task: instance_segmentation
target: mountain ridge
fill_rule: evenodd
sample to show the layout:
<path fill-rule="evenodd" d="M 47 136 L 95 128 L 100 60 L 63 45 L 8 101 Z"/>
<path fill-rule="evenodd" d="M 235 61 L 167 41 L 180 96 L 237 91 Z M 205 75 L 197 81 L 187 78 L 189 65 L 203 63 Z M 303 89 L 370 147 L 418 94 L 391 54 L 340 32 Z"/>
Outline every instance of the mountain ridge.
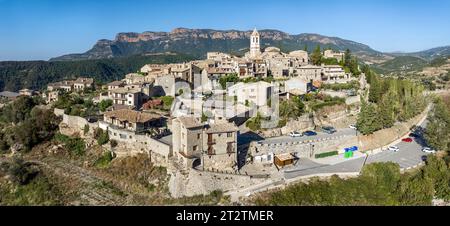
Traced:
<path fill-rule="evenodd" d="M 50 59 L 50 61 L 82 60 L 89 59 L 105 59 L 117 57 L 124 57 L 139 54 L 163 52 L 181 52 L 192 55 L 196 57 L 204 57 L 208 51 L 218 51 L 227 52 L 239 55 L 243 54 L 243 50 L 247 49 L 249 44 L 248 40 L 251 34 L 252 30 L 242 31 L 233 29 L 229 30 L 201 29 L 191 29 L 190 28 L 176 28 L 169 32 L 153 31 L 146 31 L 141 33 L 135 32 L 121 32 L 117 34 L 113 40 L 105 39 L 101 39 L 89 50 L 84 53 L 70 54 Z M 307 46 L 308 50 L 312 50 L 318 44 L 325 48 L 330 48 L 342 51 L 348 48 L 358 56 L 364 60 L 374 61 L 387 60 L 390 56 L 377 51 L 366 45 L 361 43 L 336 37 L 326 36 L 314 33 L 304 33 L 292 35 L 285 32 L 274 29 L 263 29 L 259 31 L 262 41 L 262 47 L 274 46 L 286 51 L 292 51 L 302 49 Z"/>

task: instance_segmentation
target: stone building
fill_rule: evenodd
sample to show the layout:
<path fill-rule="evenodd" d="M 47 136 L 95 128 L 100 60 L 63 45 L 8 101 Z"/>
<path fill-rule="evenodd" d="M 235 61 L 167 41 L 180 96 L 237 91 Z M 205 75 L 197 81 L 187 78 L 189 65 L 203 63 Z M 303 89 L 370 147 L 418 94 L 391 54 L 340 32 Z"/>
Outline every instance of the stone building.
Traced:
<path fill-rule="evenodd" d="M 226 121 L 219 121 L 210 125 L 206 125 L 200 122 L 196 118 L 189 116 L 182 116 L 172 120 L 172 137 L 173 151 L 178 161 L 185 169 L 201 167 L 205 168 L 224 169 L 233 168 L 237 162 L 237 133 L 238 129 L 234 123 L 230 123 Z"/>
<path fill-rule="evenodd" d="M 113 100 L 113 104 L 116 105 L 121 105 L 133 107 L 133 108 L 138 109 L 140 108 L 143 101 L 142 100 L 142 92 L 141 88 L 137 88 L 123 87 L 124 88 L 119 88 L 113 89 L 108 91 L 108 99 L 109 99 Z"/>
<path fill-rule="evenodd" d="M 94 79 L 90 78 L 78 78 L 73 82 L 73 86 L 76 92 L 77 91 L 82 91 L 86 89 L 87 88 L 92 88 L 94 85 Z"/>
<path fill-rule="evenodd" d="M 323 55 L 325 59 L 326 58 L 334 58 L 338 60 L 339 61 L 343 60 L 344 54 L 343 52 L 336 52 L 333 50 L 325 50 Z"/>
<path fill-rule="evenodd" d="M 66 80 L 64 81 L 57 82 L 51 83 L 50 82 L 47 86 L 47 90 L 49 91 L 62 90 L 67 92 L 71 92 L 74 88 L 74 81 L 72 80 Z"/>
<path fill-rule="evenodd" d="M 33 96 L 37 93 L 33 90 L 29 89 L 21 89 L 23 90 L 19 90 L 19 94 L 25 96 Z"/>
<path fill-rule="evenodd" d="M 341 66 L 337 65 L 323 65 L 322 68 L 322 78 L 321 80 L 325 83 L 344 83 L 350 81 L 351 77 L 350 74 L 345 73 L 344 69 Z"/>
<path fill-rule="evenodd" d="M 263 106 L 267 104 L 267 102 L 271 97 L 274 91 L 273 85 L 269 83 L 262 81 L 252 83 L 243 83 L 241 82 L 227 88 L 227 96 L 233 96 L 237 98 L 237 102 L 244 104 L 248 103 L 252 103 L 258 106 Z"/>
<path fill-rule="evenodd" d="M 108 83 L 106 86 L 107 90 L 111 91 L 112 90 L 122 88 L 125 86 L 125 82 L 123 81 L 115 81 Z"/>
<path fill-rule="evenodd" d="M 322 67 L 313 65 L 304 65 L 306 66 L 302 66 L 295 69 L 295 73 L 294 77 L 298 77 L 303 79 L 307 81 L 312 81 L 310 80 L 317 81 L 321 81 L 322 79 L 321 74 L 322 76 Z"/>
<path fill-rule="evenodd" d="M 137 133 L 141 133 L 153 128 L 161 127 L 162 123 L 161 116 L 153 114 L 142 112 L 126 109 L 105 112 L 103 122 L 108 124 L 108 127 L 113 127 L 117 129 L 122 129 L 130 131 Z"/>
<path fill-rule="evenodd" d="M 182 166 L 187 169 L 200 166 L 202 162 L 201 159 L 203 151 L 203 133 L 204 125 L 197 120 L 193 117 L 186 116 L 182 116 L 172 120 L 172 131 L 173 143 L 172 141 L 174 155 Z"/>
<path fill-rule="evenodd" d="M 233 169 L 233 167 L 237 165 L 237 133 L 239 130 L 235 124 L 224 121 L 219 121 L 206 127 L 204 131 L 206 139 L 204 144 L 207 148 L 206 149 L 207 155 L 203 159 L 203 167 L 213 169 Z"/>

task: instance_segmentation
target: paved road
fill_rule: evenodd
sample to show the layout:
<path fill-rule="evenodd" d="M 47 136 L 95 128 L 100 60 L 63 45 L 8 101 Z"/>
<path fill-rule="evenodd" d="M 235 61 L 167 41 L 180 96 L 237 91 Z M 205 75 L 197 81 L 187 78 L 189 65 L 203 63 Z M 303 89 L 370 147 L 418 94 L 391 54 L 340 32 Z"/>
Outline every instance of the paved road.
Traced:
<path fill-rule="evenodd" d="M 378 162 L 391 162 L 398 163 L 401 169 L 405 169 L 416 166 L 422 162 L 422 156 L 429 154 L 422 152 L 423 147 L 427 147 L 427 145 L 423 138 L 423 128 L 427 126 L 427 121 L 424 121 L 420 126 L 417 132 L 420 136 L 414 139 L 412 143 L 402 142 L 395 145 L 401 149 L 397 152 L 386 150 L 368 157 L 362 157 L 332 165 L 319 164 L 307 159 L 301 159 L 295 168 L 288 169 L 283 172 L 286 179 L 290 179 L 303 176 L 326 173 L 339 173 L 360 172 L 364 163 L 367 164 Z"/>
<path fill-rule="evenodd" d="M 315 166 L 313 161 L 304 159 L 300 160 L 298 166 L 293 169 L 285 170 L 284 175 L 285 179 L 290 179 L 302 176 L 327 173 L 342 173 L 359 172 L 364 164 L 365 157 L 361 157 L 356 159 L 350 160 L 340 163 L 333 165 L 323 165 L 315 163 Z"/>
<path fill-rule="evenodd" d="M 260 141 L 259 142 L 263 144 L 273 144 L 290 142 L 294 142 L 310 140 L 320 139 L 332 137 L 345 136 L 356 136 L 356 132 L 354 129 L 346 128 L 345 129 L 341 129 L 337 131 L 337 132 L 333 134 L 329 134 L 321 132 L 317 132 L 317 134 L 319 135 L 307 137 L 309 136 L 297 137 L 294 138 L 289 136 L 284 136 L 272 138 L 270 138 Z"/>

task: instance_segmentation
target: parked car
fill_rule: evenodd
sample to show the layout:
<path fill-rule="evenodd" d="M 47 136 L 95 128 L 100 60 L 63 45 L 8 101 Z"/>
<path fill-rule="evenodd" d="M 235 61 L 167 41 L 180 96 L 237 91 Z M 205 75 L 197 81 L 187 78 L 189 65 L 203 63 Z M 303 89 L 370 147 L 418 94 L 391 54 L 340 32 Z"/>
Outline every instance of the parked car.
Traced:
<path fill-rule="evenodd" d="M 350 125 L 349 128 L 356 130 L 357 130 L 357 129 L 356 125 Z"/>
<path fill-rule="evenodd" d="M 404 142 L 410 143 L 413 142 L 413 139 L 411 138 L 405 138 L 401 140 Z"/>
<path fill-rule="evenodd" d="M 400 150 L 399 147 L 395 146 L 391 146 L 387 149 L 391 151 L 398 152 Z"/>
<path fill-rule="evenodd" d="M 422 150 L 423 152 L 433 154 L 437 152 L 435 150 L 428 147 L 424 147 Z"/>
<path fill-rule="evenodd" d="M 307 131 L 303 132 L 303 135 L 306 136 L 315 136 L 318 134 L 316 132 L 312 131 Z"/>
<path fill-rule="evenodd" d="M 324 126 L 323 128 L 322 126 L 322 131 L 325 133 L 332 134 L 338 131 L 333 127 L 329 126 Z"/>
<path fill-rule="evenodd" d="M 414 133 L 410 133 L 409 136 L 414 138 L 418 138 L 420 136 L 418 134 Z"/>
<path fill-rule="evenodd" d="M 290 132 L 289 135 L 291 137 L 301 137 L 304 135 L 299 132 L 293 131 L 294 132 Z"/>

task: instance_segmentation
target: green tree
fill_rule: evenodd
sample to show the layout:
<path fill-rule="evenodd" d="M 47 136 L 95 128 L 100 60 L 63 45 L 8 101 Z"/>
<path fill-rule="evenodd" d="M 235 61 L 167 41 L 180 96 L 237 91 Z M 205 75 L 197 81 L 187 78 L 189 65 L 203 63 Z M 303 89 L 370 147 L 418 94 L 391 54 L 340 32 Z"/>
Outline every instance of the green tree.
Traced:
<path fill-rule="evenodd" d="M 321 65 L 322 55 L 321 49 L 320 45 L 317 45 L 315 49 L 311 55 L 311 59 L 313 64 L 316 65 Z"/>
<path fill-rule="evenodd" d="M 425 132 L 425 139 L 427 140 L 428 144 L 437 149 L 445 151 L 450 151 L 450 112 L 448 106 L 439 98 L 436 102 L 433 109 L 428 117 L 429 123 L 427 124 L 427 128 Z"/>
<path fill-rule="evenodd" d="M 105 112 L 107 109 L 108 108 L 112 106 L 113 105 L 113 101 L 109 99 L 107 100 L 102 100 L 98 105 L 98 106 L 100 110 L 100 111 Z"/>
<path fill-rule="evenodd" d="M 377 109 L 375 104 L 363 102 L 362 104 L 361 111 L 358 116 L 357 123 L 357 127 L 360 132 L 365 135 L 368 135 L 374 133 L 374 132 L 379 130 L 383 127 L 380 120 L 379 121 Z"/>
<path fill-rule="evenodd" d="M 369 101 L 373 103 L 379 103 L 380 100 L 381 102 L 382 91 L 381 82 L 382 82 L 379 78 L 375 77 L 373 77 L 371 82 L 369 92 Z"/>
<path fill-rule="evenodd" d="M 442 158 L 438 158 L 435 156 L 430 156 L 427 160 L 427 167 L 424 168 L 423 172 L 425 177 L 431 180 L 434 185 L 435 195 L 437 198 L 444 199 L 447 201 L 450 200 L 450 170 L 448 165 Z"/>
<path fill-rule="evenodd" d="M 230 75 L 222 76 L 219 80 L 219 84 L 221 85 L 222 89 L 226 89 L 227 88 L 227 84 L 229 83 L 233 83 L 234 84 L 238 82 L 239 80 L 239 76 L 238 78 L 237 74 L 228 74 Z"/>
<path fill-rule="evenodd" d="M 99 135 L 97 139 L 98 146 L 99 145 L 103 145 L 107 143 L 108 143 L 109 139 L 109 135 L 107 131 L 103 131 L 102 129 L 102 131 Z"/>

